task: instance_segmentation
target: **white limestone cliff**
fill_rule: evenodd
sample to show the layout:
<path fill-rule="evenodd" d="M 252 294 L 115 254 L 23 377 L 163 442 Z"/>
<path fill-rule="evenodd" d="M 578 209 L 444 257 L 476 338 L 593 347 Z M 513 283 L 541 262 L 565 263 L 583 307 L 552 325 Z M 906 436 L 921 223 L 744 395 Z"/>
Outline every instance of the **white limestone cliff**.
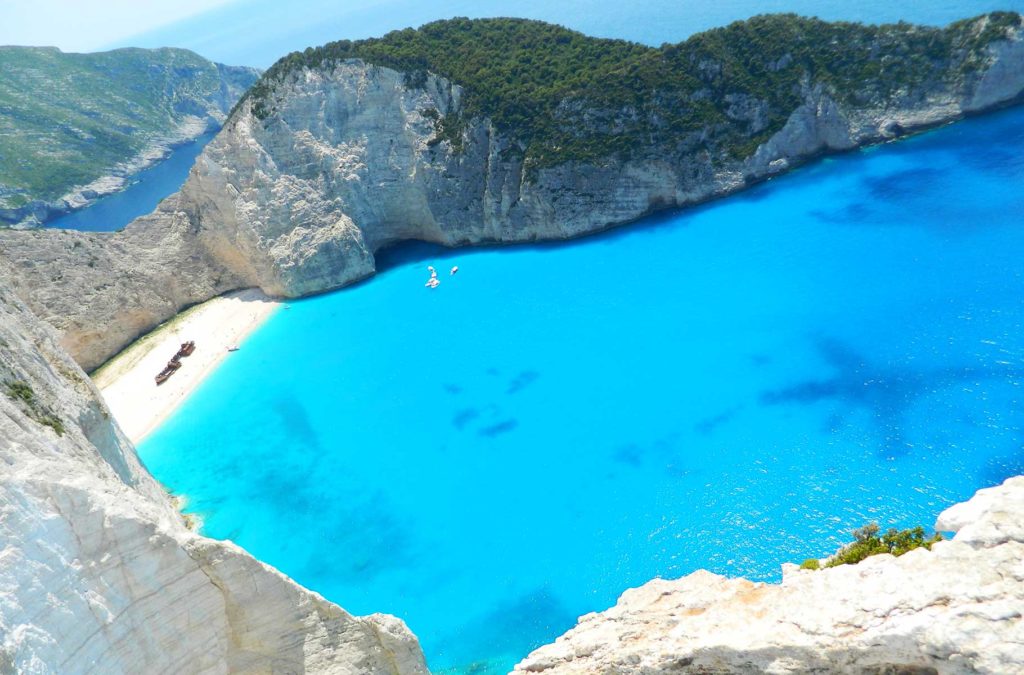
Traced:
<path fill-rule="evenodd" d="M 617 675 L 672 673 L 901 673 L 910 675 L 976 673 L 1010 675 L 1024 670 L 1024 475 L 983 491 L 967 502 L 954 506 L 940 516 L 936 529 L 957 531 L 955 538 L 899 556 L 877 555 L 858 564 L 812 571 L 788 567 L 781 584 L 754 583 L 699 571 L 678 580 L 656 580 L 625 592 L 610 610 L 581 617 L 577 626 L 551 644 L 541 647 L 517 665 L 515 672 L 554 675 L 613 673 Z"/>
<path fill-rule="evenodd" d="M 518 153 L 506 151 L 518 142 L 499 133 L 487 118 L 467 121 L 460 149 L 435 140 L 434 116 L 461 111 L 462 89 L 443 78 L 428 74 L 422 87 L 409 86 L 403 73 L 350 58 L 323 69 L 298 69 L 274 84 L 270 93 L 272 113 L 263 120 L 253 114 L 251 100 L 245 100 L 198 159 L 185 186 L 152 213 L 115 235 L 54 232 L 0 232 L 0 270 L 30 307 L 59 330 L 64 345 L 86 369 L 95 368 L 140 335 L 187 306 L 232 289 L 257 286 L 272 296 L 297 296 L 338 288 L 373 274 L 378 250 L 403 240 L 423 240 L 451 246 L 570 238 L 631 221 L 658 210 L 700 202 L 738 190 L 825 153 L 877 142 L 1016 100 L 1024 90 L 1024 30 L 1017 28 L 989 47 L 981 71 L 874 102 L 842 103 L 824 83 L 804 83 L 802 104 L 790 113 L 786 124 L 743 161 L 694 150 L 640 149 L 632 160 L 609 157 L 595 163 L 567 162 L 528 174 Z M 737 94 L 730 115 L 757 120 L 765 103 Z"/>
<path fill-rule="evenodd" d="M 381 614 L 358 618 L 298 585 L 230 543 L 210 540 L 188 530 L 166 494 L 139 463 L 134 450 L 115 425 L 90 380 L 58 345 L 54 336 L 5 287 L 0 286 L 0 641 L 0 673 L 133 673 L 156 672 L 205 673 L 427 673 L 417 640 L 399 619 Z"/>
<path fill-rule="evenodd" d="M 231 546 L 190 533 L 113 423 L 91 384 L 62 347 L 83 367 L 94 368 L 137 336 L 192 304 L 236 288 L 257 286 L 274 295 L 300 295 L 338 287 L 374 273 L 376 252 L 394 242 L 415 238 L 450 245 L 568 238 L 632 220 L 659 209 L 694 203 L 736 190 L 826 152 L 857 147 L 1009 102 L 1024 91 L 1024 44 L 1019 30 L 994 47 L 980 76 L 914 93 L 876 107 L 843 105 L 821 83 L 807 83 L 786 125 L 745 161 L 719 161 L 698 153 L 661 158 L 657 148 L 638 159 L 566 164 L 542 169 L 530 180 L 506 139 L 485 118 L 468 121 L 461 151 L 432 141 L 436 131 L 428 111 L 458 111 L 462 92 L 456 84 L 428 75 L 424 88 L 407 87 L 403 73 L 349 59 L 326 70 L 299 70 L 274 87 L 275 112 L 260 121 L 246 102 L 199 158 L 185 187 L 150 214 L 116 235 L 48 231 L 0 232 L 0 614 L 0 672 L 426 672 L 416 640 L 397 618 L 354 617 Z M 944 523 L 961 531 L 956 540 L 894 559 L 882 556 L 853 567 L 788 574 L 783 584 L 772 586 L 698 573 L 677 582 L 657 581 L 626 594 L 618 607 L 586 619 L 569 636 L 527 658 L 519 670 L 562 672 L 1015 672 L 1021 662 L 1022 514 L 1019 479 L 944 515 Z M 757 101 L 735 99 L 736 114 L 758 116 Z M 58 332 L 40 326 L 15 295 Z"/>

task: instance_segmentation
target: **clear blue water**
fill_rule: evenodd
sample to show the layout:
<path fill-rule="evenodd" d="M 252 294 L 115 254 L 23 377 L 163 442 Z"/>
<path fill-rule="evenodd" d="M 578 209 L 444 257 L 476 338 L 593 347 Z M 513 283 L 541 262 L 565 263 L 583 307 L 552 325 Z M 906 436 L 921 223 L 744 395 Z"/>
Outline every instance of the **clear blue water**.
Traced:
<path fill-rule="evenodd" d="M 64 215 L 45 224 L 46 228 L 69 229 L 85 231 L 116 231 L 122 229 L 134 219 L 152 212 L 163 199 L 177 191 L 185 181 L 196 158 L 216 133 L 212 131 L 203 134 L 192 141 L 174 148 L 168 157 L 134 176 L 128 186 L 120 192 L 105 196 L 89 207 Z"/>
<path fill-rule="evenodd" d="M 184 47 L 220 62 L 266 68 L 284 54 L 334 40 L 373 37 L 393 30 L 455 16 L 481 17 L 514 16 L 555 22 L 594 36 L 627 39 L 652 45 L 683 40 L 689 35 L 761 13 L 794 12 L 826 19 L 877 22 L 909 21 L 940 26 L 958 19 L 1000 9 L 1024 12 L 1024 0 L 911 0 L 897 4 L 886 0 L 864 0 L 854 3 L 837 0 L 699 0 L 692 2 L 664 0 L 624 3 L 617 0 L 565 0 L 556 4 L 545 0 L 519 0 L 514 6 L 503 0 L 443 0 L 435 3 L 418 0 L 356 0 L 340 3 L 335 0 L 237 0 L 226 5 L 119 42 L 109 47 Z M 166 161 L 139 176 L 142 180 L 120 194 L 106 198 L 92 207 L 55 220 L 50 227 L 96 231 L 117 230 L 154 209 L 158 202 L 181 187 L 195 158 L 208 139 L 179 149 Z"/>
<path fill-rule="evenodd" d="M 839 0 L 644 0 L 635 3 L 616 0 L 518 0 L 512 4 L 506 0 L 349 0 L 341 3 L 336 0 L 238 0 L 227 5 L 120 42 L 112 46 L 185 47 L 223 63 L 267 67 L 284 54 L 334 40 L 372 37 L 393 30 L 455 16 L 479 17 L 512 16 L 555 22 L 591 35 L 627 39 L 652 45 L 683 40 L 689 35 L 758 14 L 776 12 L 794 12 L 830 20 L 851 20 L 871 22 L 894 22 L 900 20 L 939 25 L 992 10 L 1024 10 L 1024 0 L 862 0 L 858 2 Z"/>
<path fill-rule="evenodd" d="M 565 244 L 454 251 L 415 247 L 390 256 L 389 269 L 355 288 L 289 304 L 260 329 L 139 450 L 155 477 L 188 498 L 209 536 L 228 538 L 354 613 L 387 612 L 399 615 L 419 635 L 433 669 L 501 673 L 526 653 L 572 626 L 579 614 L 609 607 L 623 590 L 656 576 L 678 577 L 699 568 L 765 580 L 778 580 L 780 563 L 830 553 L 856 527 L 874 519 L 885 526 L 929 525 L 942 508 L 1024 469 L 1024 418 L 1020 384 L 1024 374 L 1024 190 L 1024 109 L 1019 108 L 960 123 L 907 141 L 827 160 L 719 202 Z M 427 264 L 462 270 L 433 291 L 424 288 Z"/>

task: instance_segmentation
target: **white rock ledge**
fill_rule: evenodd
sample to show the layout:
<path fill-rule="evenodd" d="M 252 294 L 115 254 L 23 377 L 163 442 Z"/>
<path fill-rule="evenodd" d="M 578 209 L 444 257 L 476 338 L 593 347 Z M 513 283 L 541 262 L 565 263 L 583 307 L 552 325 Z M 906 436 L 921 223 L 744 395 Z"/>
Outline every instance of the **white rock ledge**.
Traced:
<path fill-rule="evenodd" d="M 781 584 L 755 583 L 699 571 L 675 581 L 658 579 L 624 593 L 613 608 L 581 617 L 577 626 L 551 644 L 539 648 L 516 666 L 515 672 L 560 675 L 575 673 L 642 674 L 667 673 L 883 673 L 912 675 L 965 673 L 1024 674 L 1024 476 L 1017 476 L 997 487 L 981 490 L 970 501 L 951 507 L 938 518 L 937 529 L 958 532 L 953 539 L 935 544 L 930 552 L 921 548 L 898 558 L 879 554 L 857 565 L 787 574 Z"/>
<path fill-rule="evenodd" d="M 427 673 L 418 641 L 398 618 L 381 615 L 356 617 L 300 586 L 231 543 L 210 540 L 188 530 L 165 493 L 140 464 L 132 446 L 115 425 L 92 383 L 57 343 L 52 331 L 35 318 L 5 286 L 0 285 L 0 673 L 302 673 Z M 63 434 L 40 422 L 48 415 L 64 424 Z M 17 383 L 23 396 L 11 396 L 11 385 Z"/>

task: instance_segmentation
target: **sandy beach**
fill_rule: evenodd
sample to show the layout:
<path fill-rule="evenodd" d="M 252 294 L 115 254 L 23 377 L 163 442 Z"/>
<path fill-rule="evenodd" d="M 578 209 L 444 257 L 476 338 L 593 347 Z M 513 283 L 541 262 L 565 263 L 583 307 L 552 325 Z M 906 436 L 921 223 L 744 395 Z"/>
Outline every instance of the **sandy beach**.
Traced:
<path fill-rule="evenodd" d="M 94 381 L 102 393 L 115 419 L 133 443 L 138 443 L 163 422 L 223 359 L 230 356 L 229 348 L 243 345 L 244 338 L 274 312 L 281 305 L 254 288 L 219 297 L 185 311 L 137 341 L 93 374 Z M 182 367 L 164 384 L 157 386 L 153 378 L 176 353 L 182 342 L 195 340 L 196 348 L 193 354 L 181 359 Z"/>

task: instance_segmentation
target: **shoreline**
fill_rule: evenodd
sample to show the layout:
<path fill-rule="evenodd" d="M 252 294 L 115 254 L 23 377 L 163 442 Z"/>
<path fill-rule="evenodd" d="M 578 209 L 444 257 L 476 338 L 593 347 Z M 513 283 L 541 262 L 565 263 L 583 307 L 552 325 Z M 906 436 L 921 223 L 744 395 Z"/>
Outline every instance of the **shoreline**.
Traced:
<path fill-rule="evenodd" d="M 25 211 L 26 215 L 18 220 L 0 219 L 9 229 L 28 230 L 47 228 L 53 221 L 89 208 L 104 198 L 124 192 L 134 184 L 142 173 L 157 166 L 171 157 L 175 151 L 197 141 L 207 133 L 218 134 L 222 125 L 210 119 L 191 115 L 191 119 L 185 119 L 173 130 L 150 139 L 146 146 L 130 157 L 114 165 L 104 174 L 83 185 L 73 186 L 70 191 L 52 200 L 34 199 L 22 206 L 8 209 L 13 212 Z M 35 215 L 41 208 L 45 214 L 40 218 Z"/>
<path fill-rule="evenodd" d="M 283 304 L 267 296 L 257 289 L 246 289 L 225 294 L 188 309 L 162 324 L 120 352 L 92 374 L 93 382 L 100 391 L 114 419 L 133 444 L 137 444 L 173 414 L 189 395 L 193 393 L 229 354 L 228 347 L 237 346 Z M 156 385 L 154 379 L 179 348 L 180 344 L 189 340 L 196 341 L 195 353 L 181 359 L 182 366 L 162 385 Z"/>

